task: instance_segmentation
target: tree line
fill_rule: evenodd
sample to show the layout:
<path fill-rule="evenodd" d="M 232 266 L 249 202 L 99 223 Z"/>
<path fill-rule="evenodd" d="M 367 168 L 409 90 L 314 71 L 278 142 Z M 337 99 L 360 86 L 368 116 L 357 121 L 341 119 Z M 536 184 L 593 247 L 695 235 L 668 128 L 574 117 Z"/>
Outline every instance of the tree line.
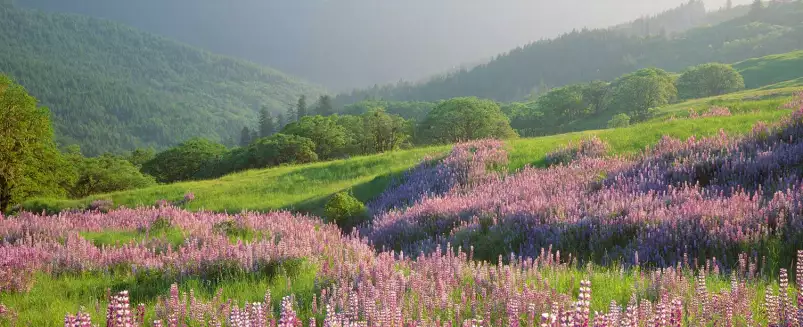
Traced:
<path fill-rule="evenodd" d="M 609 127 L 621 127 L 649 118 L 653 109 L 680 100 L 725 94 L 744 89 L 744 79 L 730 65 L 711 63 L 692 67 L 679 74 L 672 74 L 657 68 L 642 69 L 608 82 L 598 81 L 571 85 L 550 90 L 532 101 L 502 104 L 490 100 L 473 97 L 462 97 L 436 102 L 390 102 L 370 99 L 335 110 L 329 96 L 322 96 L 310 107 L 304 95 L 282 115 L 273 116 L 266 106 L 262 107 L 255 127 L 244 126 L 239 146 L 232 147 L 204 138 L 193 138 L 158 153 L 152 148 L 143 148 L 117 155 L 108 153 L 95 157 L 85 157 L 77 145 L 68 146 L 60 152 L 54 140 L 49 114 L 24 88 L 0 74 L 0 210 L 4 211 L 28 198 L 45 196 L 81 198 L 89 195 L 150 186 L 155 184 L 214 178 L 239 171 L 381 153 L 419 145 L 451 143 L 482 138 L 511 138 L 562 132 L 566 129 L 605 127 L 587 125 L 588 121 L 607 121 Z"/>

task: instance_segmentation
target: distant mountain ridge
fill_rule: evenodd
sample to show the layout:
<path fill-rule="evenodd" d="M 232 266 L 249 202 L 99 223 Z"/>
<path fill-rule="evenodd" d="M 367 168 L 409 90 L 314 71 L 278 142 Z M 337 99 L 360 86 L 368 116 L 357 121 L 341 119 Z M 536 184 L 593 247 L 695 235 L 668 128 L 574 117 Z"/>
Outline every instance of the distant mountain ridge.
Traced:
<path fill-rule="evenodd" d="M 258 108 L 264 106 L 275 112 L 282 112 L 302 94 L 314 97 L 325 92 L 322 88 L 308 84 L 276 70 L 241 60 L 214 54 L 109 21 L 71 14 L 56 14 L 18 8 L 5 3 L 0 6 L 0 72 L 9 75 L 22 85 L 44 105 L 50 108 L 58 142 L 63 145 L 79 144 L 85 154 L 93 155 L 109 151 L 118 152 L 144 146 L 165 147 L 199 136 L 232 144 L 244 126 L 256 122 Z"/>
<path fill-rule="evenodd" d="M 405 82 L 359 90 L 338 95 L 336 102 L 340 104 L 353 103 L 367 98 L 406 101 L 433 101 L 462 96 L 475 96 L 504 101 L 521 100 L 550 88 L 594 80 L 610 80 L 643 67 L 657 67 L 672 71 L 679 71 L 687 67 L 708 62 L 720 62 L 731 63 L 757 57 L 803 49 L 803 2 L 788 3 L 772 2 L 767 8 L 714 25 L 695 28 L 672 36 L 667 35 L 646 37 L 633 36 L 616 29 L 605 29 L 574 31 L 553 39 L 539 41 L 501 55 L 486 64 L 436 77 L 424 83 L 411 83 Z"/>

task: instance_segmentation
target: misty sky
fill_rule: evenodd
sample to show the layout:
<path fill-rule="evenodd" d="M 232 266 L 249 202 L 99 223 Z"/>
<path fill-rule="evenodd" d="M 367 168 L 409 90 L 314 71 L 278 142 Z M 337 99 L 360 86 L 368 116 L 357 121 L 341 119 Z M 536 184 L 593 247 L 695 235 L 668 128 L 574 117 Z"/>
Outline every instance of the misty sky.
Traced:
<path fill-rule="evenodd" d="M 542 38 L 549 38 L 573 29 L 603 27 L 621 23 L 672 8 L 687 0 L 363 0 L 41 0 L 16 0 L 20 4 L 53 10 L 77 12 L 115 20 L 219 53 L 231 55 L 262 63 L 338 91 L 403 80 L 419 80 L 463 64 L 484 61 L 498 54 Z M 708 10 L 723 6 L 726 0 L 705 0 Z M 751 0 L 735 0 L 734 4 L 745 3 Z"/>

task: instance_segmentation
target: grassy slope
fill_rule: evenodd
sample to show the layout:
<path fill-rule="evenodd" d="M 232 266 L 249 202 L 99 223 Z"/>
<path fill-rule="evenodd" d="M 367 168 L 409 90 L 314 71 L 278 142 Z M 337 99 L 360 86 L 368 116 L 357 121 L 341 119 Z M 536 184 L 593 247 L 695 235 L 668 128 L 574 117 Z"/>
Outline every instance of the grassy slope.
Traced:
<path fill-rule="evenodd" d="M 243 210 L 265 210 L 288 209 L 319 214 L 327 197 L 339 191 L 351 189 L 358 198 L 366 202 L 380 192 L 398 175 L 421 161 L 423 157 L 440 155 L 448 152 L 449 146 L 440 146 L 402 151 L 372 156 L 367 156 L 335 161 L 251 171 L 230 175 L 214 180 L 180 183 L 94 196 L 79 200 L 64 200 L 36 199 L 25 203 L 24 207 L 30 210 L 57 210 L 85 205 L 94 199 L 112 199 L 115 204 L 128 206 L 153 205 L 158 199 L 180 200 L 186 192 L 193 192 L 197 199 L 188 205 L 188 209 L 236 212 Z M 508 141 L 510 149 L 510 168 L 516 170 L 528 164 L 541 165 L 547 153 L 571 141 L 594 134 L 610 143 L 614 154 L 624 154 L 637 152 L 656 142 L 664 135 L 683 138 L 716 134 L 721 128 L 729 133 L 747 132 L 756 121 L 774 121 L 787 114 L 788 110 L 778 110 L 779 106 L 787 101 L 794 88 L 775 90 L 751 91 L 727 95 L 722 97 L 696 100 L 666 107 L 661 115 L 653 121 L 620 129 L 586 131 L 544 137 L 519 139 Z M 672 114 L 680 118 L 688 115 L 688 108 L 707 109 L 713 102 L 731 106 L 737 114 L 733 116 L 692 120 L 684 119 L 668 119 Z"/>
<path fill-rule="evenodd" d="M 750 59 L 732 65 L 744 76 L 746 87 L 750 89 L 763 87 L 786 81 L 796 80 L 799 84 L 803 75 L 803 51 L 798 51 Z"/>

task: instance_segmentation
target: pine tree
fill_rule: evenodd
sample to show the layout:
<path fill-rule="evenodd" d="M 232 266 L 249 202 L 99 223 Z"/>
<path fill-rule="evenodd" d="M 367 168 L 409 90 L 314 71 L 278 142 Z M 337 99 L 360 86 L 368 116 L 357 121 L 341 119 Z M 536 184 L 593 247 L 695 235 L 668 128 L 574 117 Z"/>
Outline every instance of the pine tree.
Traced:
<path fill-rule="evenodd" d="M 295 106 L 290 105 L 287 110 L 285 117 L 286 120 L 281 125 L 285 125 L 298 120 L 297 112 Z"/>
<path fill-rule="evenodd" d="M 276 128 L 274 120 L 267 108 L 263 107 L 260 112 L 259 131 L 260 137 L 267 137 L 273 135 L 275 132 Z"/>
<path fill-rule="evenodd" d="M 331 102 L 331 97 L 327 95 L 322 95 L 321 97 L 320 95 L 316 108 L 316 114 L 323 116 L 328 116 L 334 114 L 334 111 L 333 106 Z"/>
<path fill-rule="evenodd" d="M 251 135 L 252 137 L 252 133 L 248 127 L 243 127 L 243 128 L 241 132 L 240 145 L 240 146 L 244 147 L 249 145 L 250 144 L 252 140 Z"/>
<path fill-rule="evenodd" d="M 726 9 L 728 9 L 729 10 L 733 8 L 733 4 L 732 0 L 727 0 L 726 5 Z"/>
<path fill-rule="evenodd" d="M 306 97 L 307 96 L 303 95 L 299 98 L 296 109 L 297 119 L 299 120 L 303 117 L 307 116 L 307 108 Z"/>
<path fill-rule="evenodd" d="M 282 113 L 278 113 L 280 114 L 277 114 L 275 127 L 277 128 L 275 130 L 277 133 L 281 131 L 283 127 L 287 124 L 287 122 L 284 115 Z"/>

